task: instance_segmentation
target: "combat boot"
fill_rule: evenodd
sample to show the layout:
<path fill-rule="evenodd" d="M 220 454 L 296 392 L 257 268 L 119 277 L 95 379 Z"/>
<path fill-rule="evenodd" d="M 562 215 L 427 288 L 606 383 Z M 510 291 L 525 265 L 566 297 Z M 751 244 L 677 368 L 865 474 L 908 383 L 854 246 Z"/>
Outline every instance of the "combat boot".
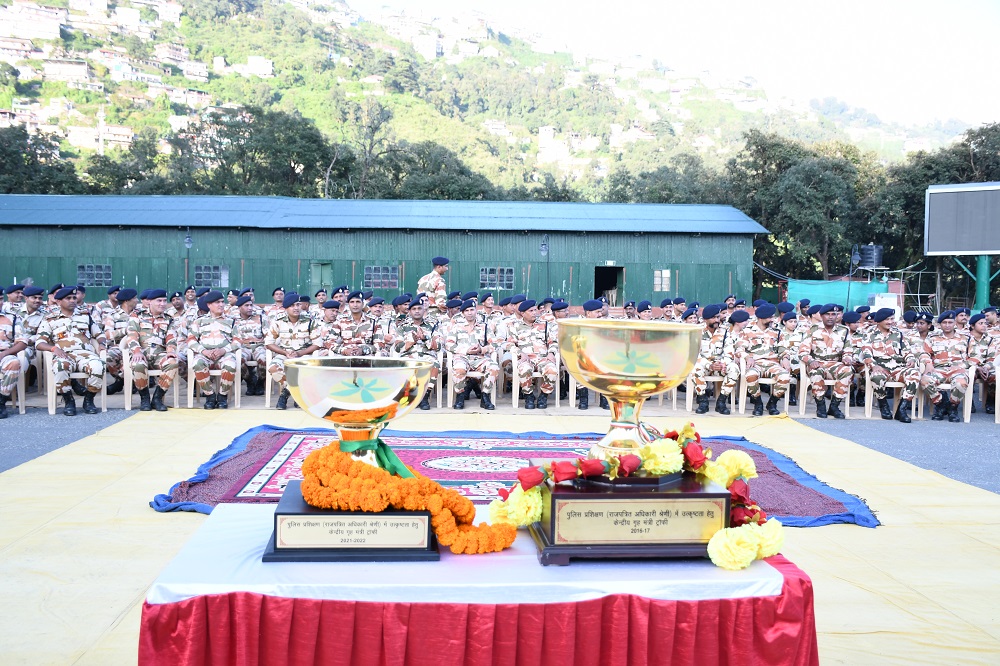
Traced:
<path fill-rule="evenodd" d="M 111 395 L 116 394 L 122 391 L 125 383 L 123 378 L 119 378 L 114 380 L 107 388 L 107 394 Z"/>
<path fill-rule="evenodd" d="M 280 391 L 279 396 L 276 403 L 276 409 L 283 410 L 287 410 L 287 401 L 290 395 L 290 394 L 287 388 L 285 388 Z"/>
<path fill-rule="evenodd" d="M 934 411 L 931 420 L 940 421 L 944 420 L 947 413 L 947 406 L 950 401 L 946 396 L 942 395 L 938 403 L 934 403 Z"/>
<path fill-rule="evenodd" d="M 77 413 L 74 396 L 72 391 L 68 391 L 62 394 L 63 400 L 64 402 L 63 415 L 68 416 L 75 416 Z"/>
<path fill-rule="evenodd" d="M 830 403 L 828 414 L 832 416 L 836 419 L 844 419 L 845 415 L 843 413 L 840 408 L 841 400 L 837 398 L 833 398 Z"/>
<path fill-rule="evenodd" d="M 798 406 L 798 402 L 797 391 L 792 391 L 789 396 L 789 406 Z"/>
<path fill-rule="evenodd" d="M 245 395 L 247 396 L 251 396 L 255 395 L 256 391 L 256 385 L 257 381 L 256 368 L 251 368 L 248 372 L 246 382 L 247 389 Z"/>
<path fill-rule="evenodd" d="M 983 407 L 986 414 L 995 414 L 995 388 L 992 387 L 987 389 L 985 397 L 982 398 Z"/>
<path fill-rule="evenodd" d="M 490 393 L 484 390 L 480 401 L 480 405 L 483 409 L 490 410 L 494 410 L 495 406 L 491 399 Z"/>
<path fill-rule="evenodd" d="M 698 406 L 694 413 L 698 414 L 706 414 L 709 410 L 709 399 L 707 394 L 698 394 L 696 398 Z"/>
<path fill-rule="evenodd" d="M 524 408 L 530 410 L 536 409 L 536 401 L 534 393 L 529 393 L 525 395 L 524 402 Z"/>
<path fill-rule="evenodd" d="M 769 415 L 780 415 L 780 410 L 778 407 L 778 403 L 780 399 L 772 394 L 767 403 L 766 408 Z"/>
<path fill-rule="evenodd" d="M 911 421 L 910 413 L 911 405 L 911 400 L 901 400 L 896 413 L 895 419 L 903 423 L 910 423 Z"/>
<path fill-rule="evenodd" d="M 143 389 L 138 390 L 138 394 L 140 399 L 139 411 L 150 411 L 152 410 L 149 390 L 148 387 Z"/>
<path fill-rule="evenodd" d="M 547 409 L 548 394 L 540 393 L 537 399 L 536 406 L 537 409 Z"/>
<path fill-rule="evenodd" d="M 420 403 L 418 404 L 418 408 L 422 410 L 430 410 L 430 399 L 431 389 L 428 387 L 424 394 L 422 399 Z"/>
<path fill-rule="evenodd" d="M 74 393 L 79 396 L 83 396 L 88 392 L 85 386 L 79 379 L 71 379 L 71 386 Z"/>
<path fill-rule="evenodd" d="M 959 415 L 959 409 L 962 403 L 955 403 L 949 400 L 947 410 L 947 420 L 952 423 L 957 423 L 962 421 L 962 416 Z"/>
<path fill-rule="evenodd" d="M 95 393 L 88 391 L 84 398 L 82 406 L 84 413 L 89 414 L 97 414 L 100 410 L 95 406 L 94 401 Z"/>
<path fill-rule="evenodd" d="M 6 405 L 10 397 L 0 394 L 0 419 L 4 419 L 7 418 Z"/>
<path fill-rule="evenodd" d="M 218 404 L 216 402 L 217 398 L 215 393 L 205 395 L 205 402 L 203 406 L 204 410 L 214 410 Z"/>
<path fill-rule="evenodd" d="M 460 410 L 464 409 L 465 405 L 466 395 L 466 390 L 455 393 L 454 403 L 453 405 L 455 410 Z"/>
<path fill-rule="evenodd" d="M 599 404 L 600 408 L 605 409 L 610 409 L 610 406 L 606 397 L 604 394 L 601 394 Z"/>
<path fill-rule="evenodd" d="M 579 387 L 581 388 L 577 388 L 578 409 L 583 410 L 587 410 L 589 407 L 589 390 L 583 387 Z"/>
<path fill-rule="evenodd" d="M 892 410 L 889 404 L 887 397 L 883 397 L 878 399 L 878 404 L 880 412 L 881 418 L 885 420 L 892 420 L 893 418 Z"/>
<path fill-rule="evenodd" d="M 826 397 L 820 397 L 816 399 L 816 417 L 824 419 L 827 418 L 827 414 Z"/>
<path fill-rule="evenodd" d="M 731 412 L 728 402 L 728 396 L 723 394 L 720 391 L 720 395 L 716 401 L 715 412 L 725 415 L 729 415 Z"/>
<path fill-rule="evenodd" d="M 764 407 L 763 401 L 761 395 L 758 395 L 752 399 L 753 409 L 752 416 L 757 417 L 763 415 Z"/>
<path fill-rule="evenodd" d="M 163 399 L 166 391 L 157 385 L 153 392 L 151 404 L 152 408 L 160 412 L 168 411 L 168 407 L 164 404 Z"/>
<path fill-rule="evenodd" d="M 216 409 L 228 409 L 228 398 L 227 394 L 217 394 L 216 403 Z"/>

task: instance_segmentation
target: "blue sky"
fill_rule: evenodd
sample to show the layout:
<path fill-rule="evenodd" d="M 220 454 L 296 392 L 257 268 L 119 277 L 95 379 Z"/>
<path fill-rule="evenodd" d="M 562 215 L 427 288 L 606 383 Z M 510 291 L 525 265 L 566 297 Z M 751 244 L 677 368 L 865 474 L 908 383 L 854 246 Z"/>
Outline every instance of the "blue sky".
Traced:
<path fill-rule="evenodd" d="M 1000 35 L 1000 0 L 955 0 L 949 3 L 920 0 L 846 0 L 839 2 L 720 0 L 618 0 L 614 2 L 546 0 L 348 0 L 349 4 L 363 14 L 385 5 L 444 16 L 478 10 L 503 25 L 516 25 L 595 56 L 643 54 L 679 68 L 709 69 L 721 75 L 753 75 L 769 93 L 803 100 L 832 96 L 875 113 L 886 120 L 915 123 L 956 118 L 974 125 L 1000 121 L 1000 89 L 995 46 Z"/>

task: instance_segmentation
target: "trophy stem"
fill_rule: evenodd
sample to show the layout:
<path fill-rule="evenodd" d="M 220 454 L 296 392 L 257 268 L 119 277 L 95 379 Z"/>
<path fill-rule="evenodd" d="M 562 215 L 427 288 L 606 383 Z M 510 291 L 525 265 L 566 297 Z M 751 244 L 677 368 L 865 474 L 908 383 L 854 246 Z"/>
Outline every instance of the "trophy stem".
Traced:
<path fill-rule="evenodd" d="M 336 423 L 335 427 L 338 433 L 340 440 L 345 442 L 354 441 L 376 440 L 386 424 L 385 422 L 374 424 L 348 424 Z M 366 463 L 379 468 L 379 465 L 374 450 L 359 450 L 351 453 L 357 461 Z"/>
<path fill-rule="evenodd" d="M 652 438 L 639 423 L 639 415 L 646 397 L 629 398 L 625 399 L 607 395 L 612 415 L 611 426 L 607 434 L 591 447 L 588 456 L 594 459 L 611 460 L 625 454 L 636 454 L 640 448 L 651 442 Z"/>

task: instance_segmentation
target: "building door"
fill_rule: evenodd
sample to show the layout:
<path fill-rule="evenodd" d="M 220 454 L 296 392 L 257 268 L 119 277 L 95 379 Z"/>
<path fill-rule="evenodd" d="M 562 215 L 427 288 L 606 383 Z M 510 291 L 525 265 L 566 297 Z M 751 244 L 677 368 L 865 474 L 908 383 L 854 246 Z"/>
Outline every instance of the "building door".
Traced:
<path fill-rule="evenodd" d="M 624 267 L 606 266 L 595 266 L 594 283 L 594 298 L 606 297 L 608 302 L 611 307 L 618 307 L 619 296 L 622 292 L 624 276 Z"/>
<path fill-rule="evenodd" d="M 310 283 L 309 295 L 311 296 L 321 289 L 325 289 L 329 292 L 334 286 L 332 283 L 333 266 L 331 262 L 311 262 L 309 275 Z"/>

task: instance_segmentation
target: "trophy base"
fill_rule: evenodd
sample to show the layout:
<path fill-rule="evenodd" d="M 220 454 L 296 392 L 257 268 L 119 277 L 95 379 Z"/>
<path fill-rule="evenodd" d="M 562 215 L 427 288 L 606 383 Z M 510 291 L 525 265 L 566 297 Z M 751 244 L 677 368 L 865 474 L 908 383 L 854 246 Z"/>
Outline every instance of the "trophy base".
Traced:
<path fill-rule="evenodd" d="M 301 481 L 290 481 L 275 510 L 273 531 L 262 557 L 262 562 L 369 562 L 438 561 L 440 557 L 436 538 L 432 530 L 430 513 L 425 511 L 387 511 L 376 513 L 320 509 L 306 503 L 301 493 Z"/>
<path fill-rule="evenodd" d="M 572 559 L 592 559 L 679 558 L 700 558 L 707 557 L 707 544 L 676 544 L 672 545 L 656 544 L 628 546 L 604 545 L 579 545 L 567 546 L 554 544 L 539 523 L 533 523 L 528 530 L 537 548 L 539 563 L 543 565 L 568 566 Z"/>
<path fill-rule="evenodd" d="M 644 424 L 621 421 L 612 421 L 610 430 L 600 440 L 593 444 L 588 453 L 588 458 L 610 461 L 621 456 L 629 454 L 638 454 L 638 450 L 656 440 L 659 434 L 654 428 L 652 433 L 649 427 Z"/>

